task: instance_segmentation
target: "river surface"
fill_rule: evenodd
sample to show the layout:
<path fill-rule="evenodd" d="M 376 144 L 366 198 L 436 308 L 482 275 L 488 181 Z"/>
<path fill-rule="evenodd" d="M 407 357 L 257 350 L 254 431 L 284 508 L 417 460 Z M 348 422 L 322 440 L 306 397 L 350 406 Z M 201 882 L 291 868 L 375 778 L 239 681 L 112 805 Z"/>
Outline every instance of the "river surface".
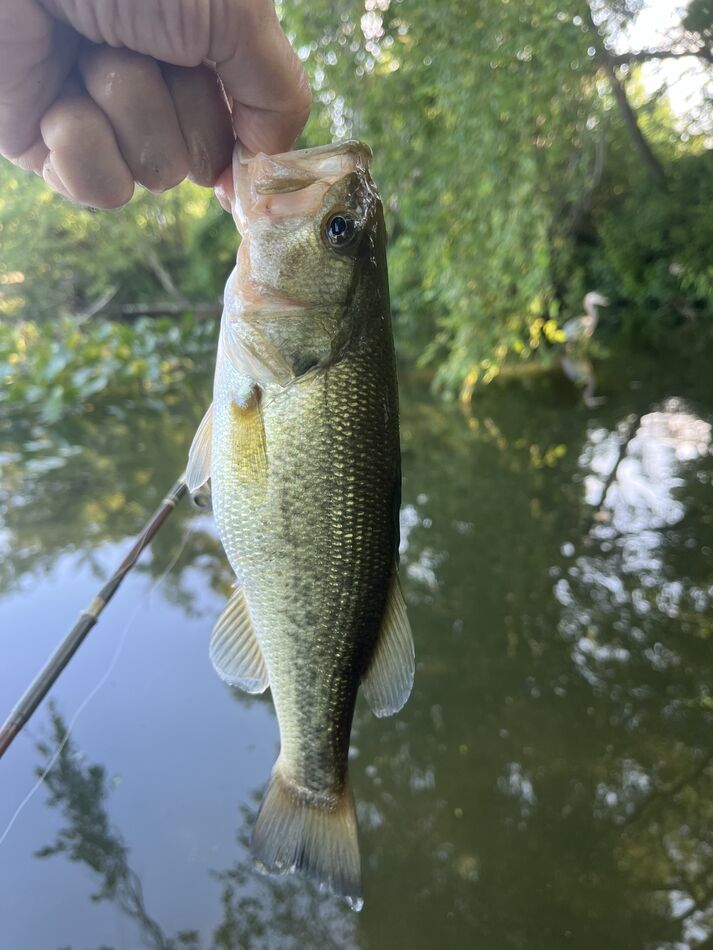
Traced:
<path fill-rule="evenodd" d="M 247 697 L 219 682 L 208 660 L 209 632 L 230 591 L 231 578 L 209 517 L 182 504 L 129 578 L 29 726 L 0 763 L 0 942 L 2 950 L 95 950 L 261 948 L 600 950 L 713 946 L 713 623 L 713 386 L 710 371 L 627 360 L 610 364 L 599 380 L 605 403 L 586 409 L 566 382 L 552 375 L 491 387 L 466 410 L 438 402 L 415 383 L 403 386 L 402 577 L 417 649 L 417 677 L 411 701 L 397 717 L 378 721 L 359 700 L 352 740 L 351 769 L 360 827 L 366 907 L 359 915 L 299 878 L 269 879 L 252 870 L 246 843 L 279 743 L 270 697 Z M 147 401 L 108 403 L 49 428 L 25 424 L 5 430 L 0 447 L 0 713 L 2 717 L 121 557 L 179 471 L 210 390 L 207 375 L 169 409 Z"/>

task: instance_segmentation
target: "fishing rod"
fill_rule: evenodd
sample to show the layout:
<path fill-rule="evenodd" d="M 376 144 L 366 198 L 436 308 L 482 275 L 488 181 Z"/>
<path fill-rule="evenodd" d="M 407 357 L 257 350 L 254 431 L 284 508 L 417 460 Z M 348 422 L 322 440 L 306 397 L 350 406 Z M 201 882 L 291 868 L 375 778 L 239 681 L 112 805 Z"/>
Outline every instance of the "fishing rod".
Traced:
<path fill-rule="evenodd" d="M 130 550 L 109 580 L 104 585 L 88 606 L 80 615 L 75 625 L 55 650 L 14 708 L 0 729 L 0 759 L 24 727 L 58 678 L 90 631 L 98 621 L 100 615 L 140 556 L 186 493 L 185 472 L 174 484 L 146 524 Z"/>

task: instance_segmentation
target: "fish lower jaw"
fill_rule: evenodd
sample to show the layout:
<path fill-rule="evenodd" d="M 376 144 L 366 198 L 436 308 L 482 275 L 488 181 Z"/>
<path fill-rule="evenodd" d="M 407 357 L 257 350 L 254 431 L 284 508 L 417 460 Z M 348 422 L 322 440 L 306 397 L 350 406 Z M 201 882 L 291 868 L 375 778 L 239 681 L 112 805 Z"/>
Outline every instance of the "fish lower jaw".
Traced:
<path fill-rule="evenodd" d="M 273 310 L 280 311 L 303 308 L 303 302 L 280 291 L 270 283 L 254 277 L 250 253 L 250 237 L 244 239 L 240 247 L 235 268 L 228 281 L 226 288 L 226 299 L 228 315 L 231 323 L 253 312 L 268 311 Z"/>
<path fill-rule="evenodd" d="M 245 317 L 255 313 L 261 313 L 273 311 L 281 313 L 285 311 L 304 309 L 305 305 L 302 301 L 284 294 L 269 286 L 251 278 L 246 280 L 236 296 L 236 304 L 241 317 Z"/>

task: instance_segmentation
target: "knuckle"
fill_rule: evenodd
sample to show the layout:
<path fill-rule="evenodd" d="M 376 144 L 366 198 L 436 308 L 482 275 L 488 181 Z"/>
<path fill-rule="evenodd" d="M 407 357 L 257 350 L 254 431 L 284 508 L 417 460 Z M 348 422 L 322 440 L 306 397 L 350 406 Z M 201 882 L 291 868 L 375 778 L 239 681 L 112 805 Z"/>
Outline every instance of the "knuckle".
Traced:
<path fill-rule="evenodd" d="M 42 135 L 48 147 L 54 151 L 75 151 L 80 143 L 86 144 L 87 140 L 92 139 L 96 136 L 97 128 L 97 121 L 93 111 L 79 100 L 60 100 L 51 107 L 42 119 L 41 126 Z"/>
<path fill-rule="evenodd" d="M 107 100 L 121 93 L 125 78 L 130 75 L 134 82 L 148 81 L 155 76 L 158 66 L 154 60 L 144 55 L 125 49 L 114 49 L 105 45 L 84 51 L 81 57 L 80 66 L 83 77 L 89 91 L 94 99 Z"/>
<path fill-rule="evenodd" d="M 272 0 L 212 0 L 210 7 L 210 58 L 218 62 L 226 61 L 234 55 L 237 47 L 248 37 L 252 37 L 261 32 L 280 28 Z"/>
<path fill-rule="evenodd" d="M 176 60 L 183 66 L 198 66 L 208 54 L 210 30 L 210 4 L 202 0 L 184 0 L 178 3 L 173 0 L 159 0 L 159 8 L 161 15 L 161 22 L 166 26 L 166 32 Z"/>

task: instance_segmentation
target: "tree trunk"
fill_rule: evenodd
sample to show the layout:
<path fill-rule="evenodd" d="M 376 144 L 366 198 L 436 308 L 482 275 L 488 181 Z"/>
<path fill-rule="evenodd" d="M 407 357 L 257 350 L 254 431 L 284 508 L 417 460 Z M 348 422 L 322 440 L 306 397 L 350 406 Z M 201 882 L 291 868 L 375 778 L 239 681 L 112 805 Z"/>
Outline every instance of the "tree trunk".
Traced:
<path fill-rule="evenodd" d="M 643 134 L 634 109 L 629 101 L 626 91 L 617 73 L 614 58 L 608 51 L 593 19 L 590 6 L 585 3 L 585 21 L 591 31 L 598 61 L 606 75 L 633 145 L 638 153 L 646 172 L 653 183 L 662 188 L 666 186 L 666 174 L 662 165 Z"/>

